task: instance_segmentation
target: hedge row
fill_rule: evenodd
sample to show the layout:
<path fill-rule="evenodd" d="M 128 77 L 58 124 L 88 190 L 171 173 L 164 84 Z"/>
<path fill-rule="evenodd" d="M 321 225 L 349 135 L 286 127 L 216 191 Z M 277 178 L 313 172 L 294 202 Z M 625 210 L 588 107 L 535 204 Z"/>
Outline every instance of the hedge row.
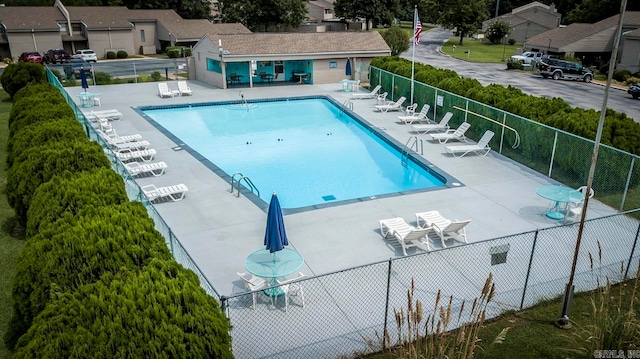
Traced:
<path fill-rule="evenodd" d="M 574 108 L 560 98 L 546 99 L 523 93 L 520 89 L 511 86 L 491 85 L 484 87 L 476 80 L 459 77 L 454 71 L 438 69 L 429 65 L 415 64 L 414 80 L 497 108 L 576 135 L 593 140 L 595 139 L 599 117 L 599 111 Z M 640 155 L 640 125 L 624 114 L 607 109 L 605 124 L 602 137 L 602 143 L 636 155 Z M 409 60 L 389 56 L 375 58 L 370 65 L 406 77 L 411 78 L 411 64 Z"/>
<path fill-rule="evenodd" d="M 7 197 L 18 215 L 19 222 L 26 227 L 26 242 L 19 256 L 16 274 L 12 288 L 13 317 L 4 339 L 7 347 L 14 349 L 14 358 L 63 358 L 83 356 L 124 358 L 137 357 L 154 357 L 231 358 L 230 325 L 215 299 L 207 295 L 199 285 L 199 277 L 173 260 L 162 237 L 142 204 L 128 201 L 123 179 L 112 170 L 109 161 L 98 144 L 89 140 L 56 87 L 23 79 L 26 73 L 33 79 L 45 79 L 27 64 L 19 64 L 10 71 L 5 71 L 0 81 L 14 87 L 7 156 Z"/>

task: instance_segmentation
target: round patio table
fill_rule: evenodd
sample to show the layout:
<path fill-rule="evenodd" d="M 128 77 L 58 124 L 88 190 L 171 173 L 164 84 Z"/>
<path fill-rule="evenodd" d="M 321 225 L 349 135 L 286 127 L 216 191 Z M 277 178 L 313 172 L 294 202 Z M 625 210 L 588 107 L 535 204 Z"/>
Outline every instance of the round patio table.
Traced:
<path fill-rule="evenodd" d="M 579 203 L 583 201 L 584 197 L 583 193 L 569 187 L 557 185 L 547 185 L 536 188 L 536 193 L 540 196 L 556 203 L 545 213 L 547 217 L 557 220 L 561 220 L 564 219 L 565 215 L 560 209 L 560 203 Z"/>
<path fill-rule="evenodd" d="M 94 107 L 93 106 L 94 98 L 96 94 L 87 92 L 84 92 L 77 95 L 79 97 L 80 101 L 81 107 L 86 108 Z"/>
<path fill-rule="evenodd" d="M 282 250 L 271 254 L 267 249 L 258 250 L 250 254 L 245 261 L 245 268 L 251 273 L 259 277 L 268 278 L 270 286 L 277 286 L 276 278 L 283 277 L 293 273 L 300 269 L 304 263 L 304 257 L 298 252 L 289 248 L 285 248 Z M 282 294 L 282 290 L 279 288 L 265 290 L 265 294 L 272 296 L 277 296 Z"/>

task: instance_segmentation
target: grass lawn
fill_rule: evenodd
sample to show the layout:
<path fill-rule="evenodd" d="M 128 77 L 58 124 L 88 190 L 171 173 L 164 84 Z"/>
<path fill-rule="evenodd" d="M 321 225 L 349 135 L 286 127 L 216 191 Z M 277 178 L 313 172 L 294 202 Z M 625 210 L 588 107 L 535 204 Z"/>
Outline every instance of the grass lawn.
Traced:
<path fill-rule="evenodd" d="M 459 45 L 459 37 L 451 37 L 442 47 L 441 51 L 446 54 L 452 57 L 479 63 L 501 63 L 504 58 L 505 68 L 507 59 L 516 53 L 516 49 L 523 47 L 520 45 L 512 45 L 492 44 L 487 40 L 482 41 L 468 38 L 464 38 L 463 45 Z M 456 47 L 454 50 L 454 44 Z"/>
<path fill-rule="evenodd" d="M 23 232 L 15 233 L 13 229 L 16 222 L 15 214 L 8 204 L 6 196 L 6 148 L 8 136 L 8 120 L 12 103 L 8 95 L 4 90 L 0 90 L 0 134 L 0 218 L 2 218 L 0 230 L 0 339 L 4 338 L 4 334 L 7 330 L 12 313 L 11 298 L 11 288 L 16 265 L 17 257 L 23 245 Z M 10 358 L 11 354 L 4 346 L 4 341 L 0 340 L 0 358 Z"/>
<path fill-rule="evenodd" d="M 549 359 L 580 358 L 592 358 L 593 354 L 589 351 L 589 355 L 581 355 L 567 350 L 578 350 L 584 346 L 583 337 L 577 337 L 576 333 L 581 333 L 591 322 L 593 310 L 591 305 L 592 293 L 579 293 L 574 298 L 571 310 L 571 319 L 574 323 L 572 329 L 568 330 L 559 329 L 554 325 L 554 321 L 559 318 L 562 298 L 543 302 L 532 308 L 519 312 L 510 312 L 493 321 L 486 323 L 480 330 L 478 337 L 481 341 L 480 345 L 482 349 L 476 350 L 475 358 L 488 359 L 509 359 L 513 358 L 524 359 L 532 359 L 545 358 Z M 615 303 L 619 298 L 623 298 L 621 307 L 623 311 L 629 307 L 628 298 L 632 296 L 633 281 L 629 281 L 621 285 L 612 287 L 609 294 Z M 361 357 L 369 359 L 388 359 L 404 357 L 395 352 L 385 352 Z M 505 340 L 500 344 L 491 344 L 500 332 L 509 327 Z M 636 292 L 635 310 L 636 318 L 640 310 L 640 303 Z M 431 304 L 426 302 L 425 307 L 430 308 Z"/>

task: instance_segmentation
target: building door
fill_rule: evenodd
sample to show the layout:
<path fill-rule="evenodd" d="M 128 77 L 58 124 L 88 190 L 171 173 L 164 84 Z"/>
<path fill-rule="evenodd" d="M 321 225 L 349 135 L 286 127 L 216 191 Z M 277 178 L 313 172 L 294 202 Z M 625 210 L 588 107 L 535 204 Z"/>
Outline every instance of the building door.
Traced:
<path fill-rule="evenodd" d="M 281 60 L 276 60 L 278 61 L 274 61 L 274 80 L 277 81 L 284 81 L 284 62 Z"/>

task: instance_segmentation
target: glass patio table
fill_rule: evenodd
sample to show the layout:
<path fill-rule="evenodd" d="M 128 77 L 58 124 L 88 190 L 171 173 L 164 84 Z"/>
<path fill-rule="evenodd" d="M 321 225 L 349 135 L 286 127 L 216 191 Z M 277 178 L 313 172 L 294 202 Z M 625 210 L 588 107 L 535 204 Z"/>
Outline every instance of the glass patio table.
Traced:
<path fill-rule="evenodd" d="M 96 94 L 87 92 L 84 92 L 77 95 L 79 98 L 81 107 L 86 108 L 88 108 L 93 107 L 94 99 L 94 98 Z"/>
<path fill-rule="evenodd" d="M 557 185 L 546 185 L 537 188 L 536 193 L 540 196 L 551 201 L 556 202 L 546 211 L 545 215 L 551 219 L 560 220 L 564 219 L 565 215 L 560 208 L 560 203 L 578 203 L 583 202 L 584 196 L 581 192 L 569 187 Z"/>
<path fill-rule="evenodd" d="M 271 254 L 267 249 L 258 250 L 250 254 L 245 261 L 245 268 L 251 273 L 259 277 L 267 278 L 271 286 L 277 286 L 276 278 L 284 277 L 297 271 L 304 265 L 304 257 L 298 252 L 289 248 L 285 248 L 282 250 Z M 279 288 L 265 290 L 265 294 L 272 296 L 276 296 L 282 294 L 282 290 Z"/>

